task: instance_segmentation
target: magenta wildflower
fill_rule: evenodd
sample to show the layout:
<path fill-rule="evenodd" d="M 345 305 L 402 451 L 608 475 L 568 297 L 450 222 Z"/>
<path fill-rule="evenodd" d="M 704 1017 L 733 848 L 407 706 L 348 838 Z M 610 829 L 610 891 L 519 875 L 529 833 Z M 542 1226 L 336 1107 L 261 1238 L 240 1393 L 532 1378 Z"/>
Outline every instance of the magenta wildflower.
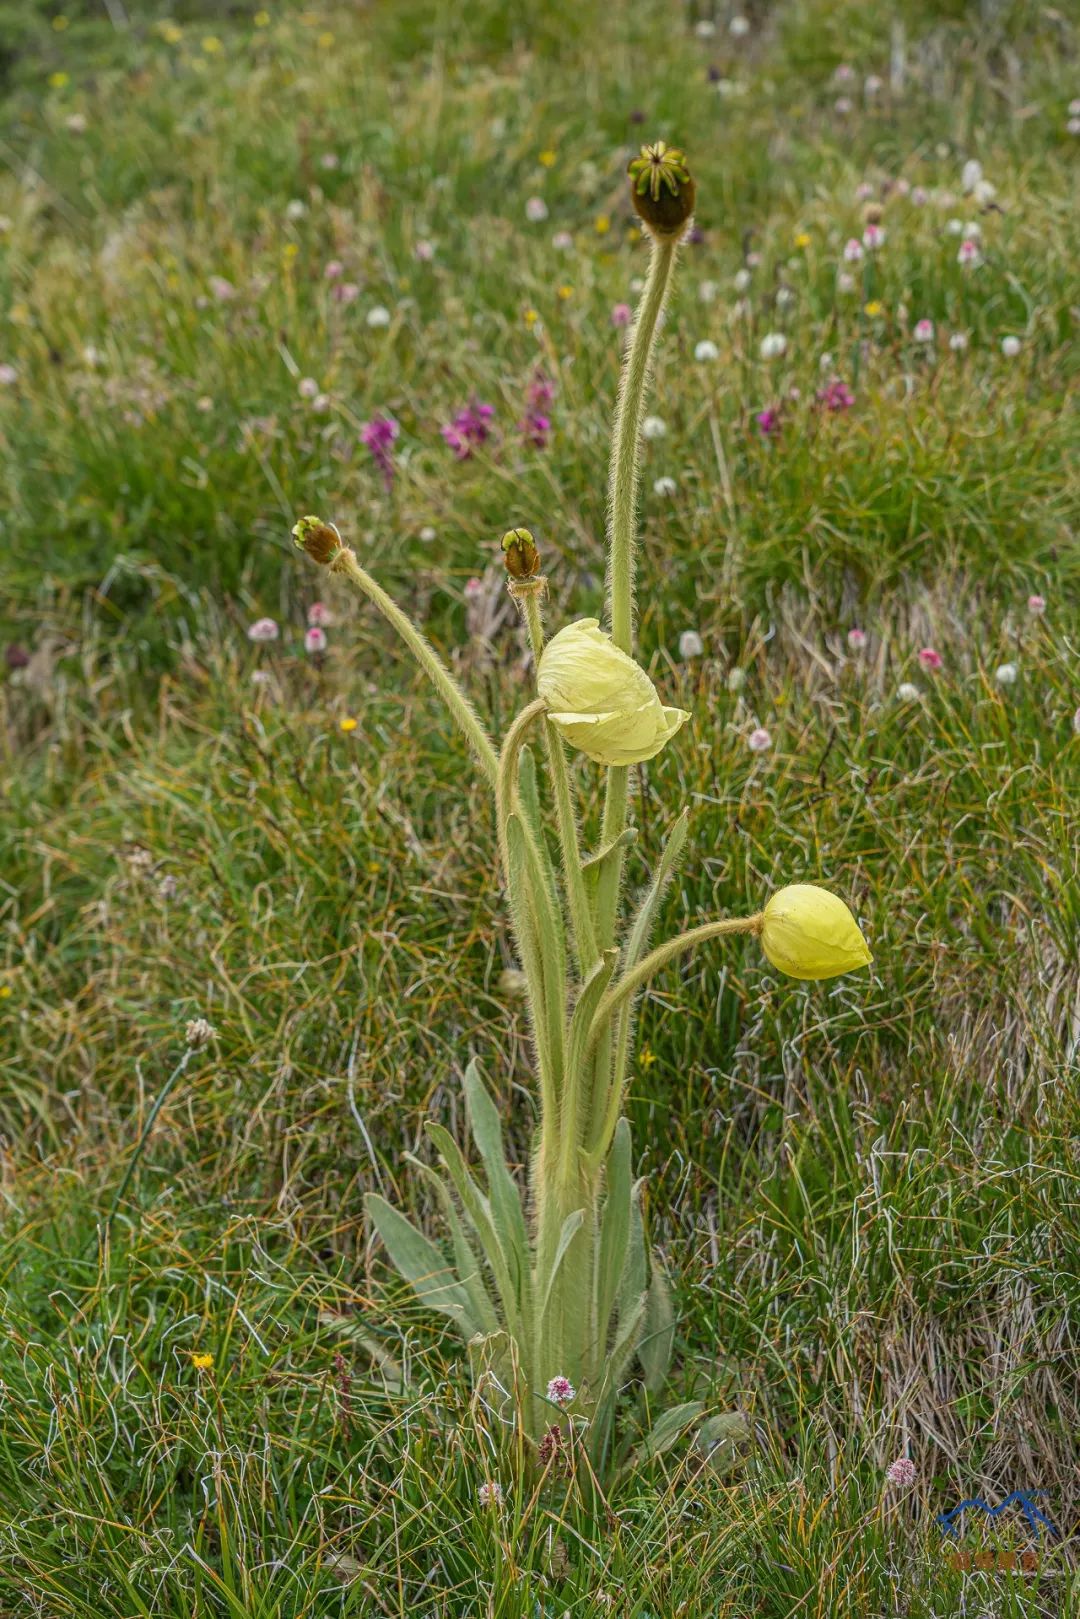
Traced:
<path fill-rule="evenodd" d="M 848 633 L 847 638 L 848 646 L 854 651 L 860 650 L 866 646 L 868 638 L 865 631 L 859 628 L 852 628 Z"/>
<path fill-rule="evenodd" d="M 1027 600 L 1027 607 L 1030 614 L 1035 617 L 1041 617 L 1045 613 L 1047 604 L 1045 599 L 1042 595 L 1036 594 L 1031 594 Z"/>
<path fill-rule="evenodd" d="M 547 1395 L 548 1399 L 560 1405 L 569 1405 L 576 1397 L 576 1391 L 569 1379 L 564 1376 L 560 1375 L 552 1378 L 547 1387 Z"/>
<path fill-rule="evenodd" d="M 820 389 L 816 395 L 818 403 L 826 410 L 833 412 L 842 412 L 854 406 L 855 398 L 853 391 L 846 383 L 838 379 L 833 379 Z"/>
<path fill-rule="evenodd" d="M 543 449 L 547 447 L 551 424 L 550 418 L 546 414 L 530 409 L 517 425 L 523 440 L 537 449 Z"/>
<path fill-rule="evenodd" d="M 781 422 L 779 409 L 772 407 L 767 407 L 755 415 L 755 420 L 762 435 L 768 438 L 779 434 L 781 427 Z"/>
<path fill-rule="evenodd" d="M 377 415 L 361 426 L 360 439 L 371 453 L 382 475 L 388 493 L 393 486 L 394 470 L 392 447 L 399 434 L 399 423 L 390 415 Z"/>
<path fill-rule="evenodd" d="M 630 305 L 620 302 L 613 306 L 611 313 L 611 324 L 617 328 L 624 328 L 630 325 L 633 317 L 633 311 Z"/>
<path fill-rule="evenodd" d="M 932 647 L 927 646 L 921 649 L 918 654 L 918 659 L 921 665 L 925 668 L 936 671 L 941 669 L 943 665 L 943 659 L 940 653 Z"/>
<path fill-rule="evenodd" d="M 890 1483 L 900 1486 L 909 1486 L 914 1483 L 916 1476 L 916 1469 L 914 1464 L 908 1457 L 900 1457 L 890 1464 L 886 1472 L 886 1477 Z"/>
<path fill-rule="evenodd" d="M 531 409 L 538 409 L 550 405 L 554 400 L 556 393 L 556 384 L 542 372 L 538 370 L 534 375 L 527 392 L 527 401 Z"/>
<path fill-rule="evenodd" d="M 469 459 L 475 447 L 486 441 L 490 435 L 489 424 L 494 414 L 494 408 L 490 405 L 473 400 L 470 404 L 456 414 L 452 422 L 442 427 L 441 432 L 444 439 L 459 460 Z"/>

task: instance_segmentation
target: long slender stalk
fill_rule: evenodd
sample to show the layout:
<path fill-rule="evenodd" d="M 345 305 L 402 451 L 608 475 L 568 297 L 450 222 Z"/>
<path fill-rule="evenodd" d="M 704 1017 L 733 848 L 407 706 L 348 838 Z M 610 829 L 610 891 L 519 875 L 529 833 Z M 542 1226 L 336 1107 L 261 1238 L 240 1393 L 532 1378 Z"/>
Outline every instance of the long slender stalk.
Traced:
<path fill-rule="evenodd" d="M 330 565 L 331 571 L 345 574 L 379 610 L 395 630 L 440 694 L 455 721 L 467 739 L 491 786 L 495 787 L 498 765 L 496 751 L 475 709 L 446 666 L 404 612 L 359 563 L 351 547 L 340 547 Z"/>
<path fill-rule="evenodd" d="M 572 799 L 569 770 L 564 745 L 548 724 L 544 729 L 546 750 L 552 777 L 564 877 L 579 971 L 584 976 L 599 959 L 588 896 L 585 885 L 577 822 Z M 538 666 L 544 645 L 544 636 L 540 608 L 540 590 L 534 588 L 520 590 L 534 663 Z"/>
<path fill-rule="evenodd" d="M 189 1044 L 153 1103 L 120 1185 L 113 1199 L 105 1222 L 103 1243 L 107 1241 L 111 1233 L 114 1220 L 133 1178 L 157 1118 L 167 1098 L 185 1071 L 197 1047 Z"/>
<path fill-rule="evenodd" d="M 589 1045 L 594 1046 L 606 1037 L 613 1017 L 655 973 L 677 956 L 715 938 L 735 934 L 761 932 L 762 913 L 745 918 L 727 918 L 704 924 L 664 942 L 623 975 L 602 997 L 597 1007 L 589 1037 Z M 622 1104 L 622 1085 L 613 1082 L 608 1092 L 600 1129 L 595 1136 L 589 1155 L 589 1164 L 594 1167 L 602 1163 L 608 1151 Z"/>

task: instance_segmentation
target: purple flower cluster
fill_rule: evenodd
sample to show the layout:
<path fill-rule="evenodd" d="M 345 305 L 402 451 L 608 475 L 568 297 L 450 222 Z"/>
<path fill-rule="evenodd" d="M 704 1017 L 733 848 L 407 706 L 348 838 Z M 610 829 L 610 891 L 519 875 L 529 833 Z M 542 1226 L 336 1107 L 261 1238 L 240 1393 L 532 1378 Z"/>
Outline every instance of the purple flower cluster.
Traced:
<path fill-rule="evenodd" d="M 441 430 L 444 439 L 459 460 L 468 459 L 476 447 L 484 443 L 490 436 L 489 424 L 494 414 L 494 407 L 474 399 L 463 409 L 457 413 L 451 423 L 443 426 Z"/>
<path fill-rule="evenodd" d="M 362 443 L 367 447 L 381 472 L 387 492 L 391 490 L 394 478 L 392 447 L 399 434 L 399 423 L 390 415 L 377 415 L 361 426 L 360 436 Z"/>
<path fill-rule="evenodd" d="M 819 390 L 816 397 L 819 404 L 825 409 L 832 412 L 840 412 L 851 408 L 855 401 L 854 393 L 846 383 L 838 379 L 833 379 Z"/>
<path fill-rule="evenodd" d="M 527 391 L 525 416 L 518 422 L 518 429 L 525 442 L 538 449 L 546 449 L 552 421 L 546 411 L 555 398 L 555 384 L 541 372 L 536 371 Z"/>

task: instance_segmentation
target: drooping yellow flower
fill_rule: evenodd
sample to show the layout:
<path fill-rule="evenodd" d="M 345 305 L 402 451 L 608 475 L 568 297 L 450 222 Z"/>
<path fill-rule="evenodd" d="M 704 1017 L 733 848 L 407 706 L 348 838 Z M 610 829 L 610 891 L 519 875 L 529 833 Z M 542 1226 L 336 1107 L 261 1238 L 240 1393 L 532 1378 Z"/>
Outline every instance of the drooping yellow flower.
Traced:
<path fill-rule="evenodd" d="M 690 715 L 682 710 L 664 707 L 649 676 L 633 659 L 616 647 L 594 618 L 574 622 L 556 634 L 542 652 L 537 671 L 537 691 L 548 707 L 548 718 L 568 742 L 599 764 L 625 766 L 654 758 Z"/>
<path fill-rule="evenodd" d="M 213 1367 L 213 1358 L 212 1354 L 204 1352 L 191 1352 L 191 1360 L 193 1367 L 197 1370 L 207 1370 Z"/>
<path fill-rule="evenodd" d="M 812 884 L 793 884 L 780 890 L 770 898 L 763 912 L 761 942 L 764 953 L 771 964 L 786 975 L 803 980 L 827 979 L 870 965 L 872 956 L 857 922 L 844 902 L 828 890 Z"/>

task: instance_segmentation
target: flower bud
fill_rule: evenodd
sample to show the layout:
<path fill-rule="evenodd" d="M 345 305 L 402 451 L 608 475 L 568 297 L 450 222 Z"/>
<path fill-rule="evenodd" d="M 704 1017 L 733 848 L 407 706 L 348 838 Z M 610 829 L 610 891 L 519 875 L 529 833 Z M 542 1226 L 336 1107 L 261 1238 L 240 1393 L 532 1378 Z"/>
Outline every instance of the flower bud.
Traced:
<path fill-rule="evenodd" d="M 341 536 L 335 526 L 313 516 L 305 516 L 298 520 L 292 530 L 296 546 L 307 553 L 317 564 L 327 566 L 342 547 Z"/>
<path fill-rule="evenodd" d="M 695 203 L 696 189 L 682 152 L 661 140 L 641 148 L 640 155 L 629 162 L 628 173 L 631 178 L 631 200 L 636 211 L 652 232 L 659 236 L 679 235 L 692 215 Z"/>
<path fill-rule="evenodd" d="M 762 913 L 761 944 L 767 959 L 780 972 L 800 980 L 827 979 L 870 965 L 872 957 L 858 924 L 844 902 L 828 890 L 812 884 L 794 884 L 783 888 L 771 897 Z"/>
<path fill-rule="evenodd" d="M 655 756 L 689 717 L 686 711 L 664 707 L 648 674 L 629 656 L 616 647 L 595 619 L 583 619 L 560 630 L 544 648 L 537 669 L 537 691 L 548 707 L 548 718 L 566 740 L 598 764 L 623 766 L 642 762 Z"/>
<path fill-rule="evenodd" d="M 502 539 L 501 544 L 506 570 L 513 580 L 523 580 L 536 577 L 540 571 L 540 555 L 531 533 L 523 527 L 506 532 Z"/>

